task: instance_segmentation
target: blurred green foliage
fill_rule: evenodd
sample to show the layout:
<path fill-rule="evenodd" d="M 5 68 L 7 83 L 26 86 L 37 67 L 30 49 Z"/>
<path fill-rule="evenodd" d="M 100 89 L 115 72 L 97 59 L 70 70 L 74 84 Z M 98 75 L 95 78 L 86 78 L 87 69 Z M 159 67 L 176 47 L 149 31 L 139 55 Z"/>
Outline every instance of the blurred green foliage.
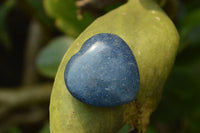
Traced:
<path fill-rule="evenodd" d="M 37 63 L 37 68 L 40 73 L 44 76 L 51 78 L 54 78 L 58 68 L 60 62 L 65 53 L 70 45 L 72 44 L 73 40 L 72 38 L 64 36 L 59 36 L 61 37 L 58 37 L 49 42 L 39 53 L 36 63 Z"/>
<path fill-rule="evenodd" d="M 54 22 L 52 18 L 51 20 L 50 16 L 49 18 L 45 11 L 44 7 L 43 6 L 43 1 L 41 0 L 25 0 L 30 7 L 33 8 L 34 12 L 34 15 L 41 21 L 45 24 L 49 26 L 54 26 Z"/>
<path fill-rule="evenodd" d="M 188 45 L 198 45 L 198 44 L 200 41 L 199 34 L 200 36 L 200 8 L 196 8 L 198 9 L 194 9 L 188 12 L 182 20 L 181 18 L 181 22 L 180 20 L 178 24 L 179 32 L 181 37 L 180 42 L 180 49 L 179 49 L 180 51 L 184 49 Z M 186 8 L 185 10 L 187 10 Z"/>
<path fill-rule="evenodd" d="M 199 123 L 200 125 L 200 107 L 199 103 L 200 99 L 200 56 L 200 8 L 200 2 L 192 1 L 188 4 L 184 3 L 181 3 L 179 13 L 177 17 L 176 23 L 178 30 L 180 34 L 180 43 L 179 52 L 173 69 L 164 88 L 163 97 L 161 103 L 155 113 L 153 113 L 151 126 L 152 125 L 156 127 L 161 123 L 166 132 L 187 133 L 196 133 L 200 132 Z"/>
<path fill-rule="evenodd" d="M 10 127 L 8 131 L 8 133 L 22 133 L 20 129 L 17 127 Z"/>

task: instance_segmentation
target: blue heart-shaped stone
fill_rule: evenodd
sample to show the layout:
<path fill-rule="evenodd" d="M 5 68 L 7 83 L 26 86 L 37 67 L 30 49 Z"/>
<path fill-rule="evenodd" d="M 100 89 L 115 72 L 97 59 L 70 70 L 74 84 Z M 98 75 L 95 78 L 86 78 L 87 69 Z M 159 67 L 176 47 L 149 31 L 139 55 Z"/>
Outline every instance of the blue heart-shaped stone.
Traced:
<path fill-rule="evenodd" d="M 107 33 L 98 34 L 93 36 L 86 41 L 82 46 L 79 52 L 72 56 L 67 65 L 65 71 L 65 82 L 67 87 L 69 91 L 74 97 L 83 102 L 90 105 L 97 106 L 115 106 L 124 104 L 133 101 L 136 97 L 138 93 L 140 85 L 140 81 L 138 69 L 136 61 L 134 56 L 131 50 L 128 46 L 125 41 L 124 41 L 118 36 L 113 34 Z"/>

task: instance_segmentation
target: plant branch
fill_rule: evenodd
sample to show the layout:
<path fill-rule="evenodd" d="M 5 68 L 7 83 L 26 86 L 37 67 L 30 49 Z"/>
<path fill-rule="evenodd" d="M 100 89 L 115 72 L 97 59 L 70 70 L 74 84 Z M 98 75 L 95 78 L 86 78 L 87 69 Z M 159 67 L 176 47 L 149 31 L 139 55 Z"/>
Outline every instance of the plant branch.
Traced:
<path fill-rule="evenodd" d="M 36 69 L 36 65 L 35 63 L 36 57 L 42 45 L 46 44 L 46 43 L 48 40 L 50 35 L 46 32 L 46 30 L 42 24 L 37 20 L 33 19 L 30 24 L 30 28 L 29 26 L 27 41 L 25 51 L 24 68 L 23 81 L 22 85 L 32 85 L 36 83 L 37 83 L 38 79 L 38 75 Z"/>
<path fill-rule="evenodd" d="M 29 106 L 29 109 L 25 111 L 24 110 L 20 112 L 8 114 L 10 115 L 5 118 L 0 120 L 0 132 L 9 132 L 7 131 L 10 127 L 14 126 L 19 125 L 17 126 L 22 125 L 26 125 L 24 126 L 30 125 L 28 126 L 33 125 L 37 125 L 39 123 L 43 123 L 48 120 L 48 115 L 47 108 L 41 107 L 34 107 L 36 108 L 31 107 L 31 109 Z"/>
<path fill-rule="evenodd" d="M 49 101 L 51 89 L 49 89 L 53 86 L 50 84 L 42 84 L 44 85 L 33 86 L 14 89 L 6 88 L 1 88 L 0 91 L 0 119 L 4 117 L 11 111 L 17 108 L 28 107 L 35 105 L 38 105 L 44 103 L 48 103 Z"/>

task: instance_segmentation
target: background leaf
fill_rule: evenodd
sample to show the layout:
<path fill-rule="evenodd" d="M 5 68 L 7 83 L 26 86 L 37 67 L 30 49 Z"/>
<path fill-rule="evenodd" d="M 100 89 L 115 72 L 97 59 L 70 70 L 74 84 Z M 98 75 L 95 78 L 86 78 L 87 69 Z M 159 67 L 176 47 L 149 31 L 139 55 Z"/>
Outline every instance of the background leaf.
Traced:
<path fill-rule="evenodd" d="M 73 40 L 73 39 L 68 37 L 62 36 L 63 37 L 58 37 L 54 39 L 44 48 L 41 51 L 38 56 L 37 61 L 37 68 L 39 72 L 40 73 L 44 76 L 52 78 L 54 78 L 55 75 L 57 71 L 57 69 L 64 54 L 67 50 L 70 45 L 72 44 Z"/>

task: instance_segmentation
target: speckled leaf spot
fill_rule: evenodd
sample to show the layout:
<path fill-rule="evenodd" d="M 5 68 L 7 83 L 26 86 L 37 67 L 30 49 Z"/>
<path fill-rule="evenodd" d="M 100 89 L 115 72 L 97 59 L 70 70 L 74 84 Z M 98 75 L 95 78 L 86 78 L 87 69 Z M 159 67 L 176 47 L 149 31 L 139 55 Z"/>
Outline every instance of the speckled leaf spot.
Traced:
<path fill-rule="evenodd" d="M 67 88 L 72 95 L 79 100 L 84 103 L 95 106 L 105 106 L 103 107 L 122 105 L 130 102 L 134 100 L 137 96 L 139 89 L 140 85 L 140 81 L 138 68 L 136 60 L 131 50 L 124 40 L 118 36 L 113 34 L 107 33 L 102 33 L 93 36 L 86 41 L 82 46 L 79 52 L 72 56 L 66 66 L 64 76 L 65 83 Z"/>

